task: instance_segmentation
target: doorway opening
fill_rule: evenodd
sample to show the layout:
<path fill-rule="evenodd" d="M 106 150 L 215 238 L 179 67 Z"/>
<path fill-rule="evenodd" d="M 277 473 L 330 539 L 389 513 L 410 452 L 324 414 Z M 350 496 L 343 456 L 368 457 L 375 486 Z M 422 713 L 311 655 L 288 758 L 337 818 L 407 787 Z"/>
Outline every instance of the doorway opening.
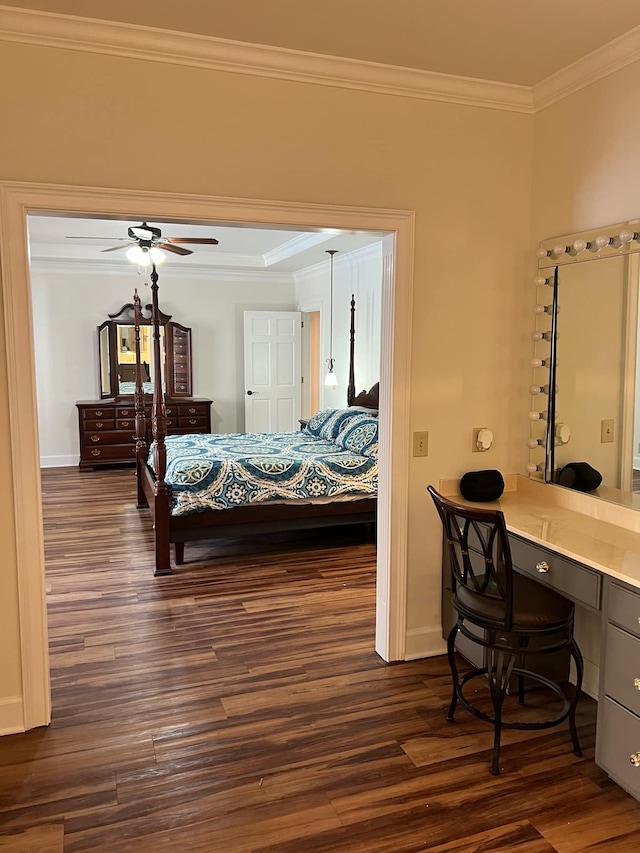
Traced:
<path fill-rule="evenodd" d="M 23 717 L 25 729 L 46 724 L 50 718 L 46 616 L 44 584 L 37 420 L 33 394 L 25 393 L 25 388 L 34 389 L 34 358 L 30 308 L 31 297 L 27 253 L 27 214 L 55 211 L 59 216 L 92 216 L 98 218 L 152 218 L 193 223 L 230 222 L 236 224 L 254 222 L 281 227 L 303 227 L 311 231 L 327 228 L 384 232 L 381 315 L 383 319 L 380 418 L 381 426 L 376 625 L 376 650 L 386 660 L 401 660 L 404 653 L 406 581 L 406 524 L 408 512 L 408 396 L 405 391 L 409 383 L 411 274 L 413 253 L 413 213 L 241 200 L 209 199 L 151 193 L 13 184 L 0 186 L 5 215 L 0 239 L 6 312 L 5 323 L 8 345 L 9 403 L 16 534 L 23 689 Z M 394 504 L 390 500 L 392 475 L 394 482 Z"/>

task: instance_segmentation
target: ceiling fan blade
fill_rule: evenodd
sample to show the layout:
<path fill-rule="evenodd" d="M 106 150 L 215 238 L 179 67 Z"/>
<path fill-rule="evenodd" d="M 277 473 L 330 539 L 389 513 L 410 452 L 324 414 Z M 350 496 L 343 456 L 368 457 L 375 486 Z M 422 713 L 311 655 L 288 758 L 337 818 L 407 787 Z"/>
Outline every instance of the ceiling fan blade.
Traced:
<path fill-rule="evenodd" d="M 129 243 L 123 243 L 123 244 L 115 246 L 101 250 L 101 252 L 109 252 L 127 248 L 132 244 Z"/>
<path fill-rule="evenodd" d="M 193 244 L 214 245 L 218 245 L 219 241 L 214 238 L 196 238 L 187 237 L 183 238 L 165 238 L 165 243 L 180 243 Z"/>
<path fill-rule="evenodd" d="M 156 244 L 158 248 L 180 255 L 189 255 L 193 253 L 191 250 L 183 248 L 179 246 L 173 245 L 167 242 L 163 242 Z"/>
<path fill-rule="evenodd" d="M 77 240 L 77 239 L 100 240 L 107 240 L 111 241 L 118 238 L 113 237 L 97 236 L 91 237 L 93 236 L 76 235 L 70 236 L 72 235 L 67 235 L 64 239 L 73 239 Z"/>

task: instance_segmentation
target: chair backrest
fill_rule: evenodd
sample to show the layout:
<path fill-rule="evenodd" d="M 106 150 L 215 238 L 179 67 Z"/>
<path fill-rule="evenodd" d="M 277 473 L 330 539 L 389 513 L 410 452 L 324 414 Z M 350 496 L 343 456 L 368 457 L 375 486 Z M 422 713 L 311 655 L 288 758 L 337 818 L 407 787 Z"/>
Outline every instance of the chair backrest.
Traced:
<path fill-rule="evenodd" d="M 428 491 L 434 502 L 442 522 L 452 576 L 453 603 L 457 610 L 472 621 L 487 628 L 510 631 L 512 627 L 513 589 L 513 573 L 510 548 L 503 513 L 498 510 L 461 505 L 443 497 L 432 486 L 428 486 Z"/>

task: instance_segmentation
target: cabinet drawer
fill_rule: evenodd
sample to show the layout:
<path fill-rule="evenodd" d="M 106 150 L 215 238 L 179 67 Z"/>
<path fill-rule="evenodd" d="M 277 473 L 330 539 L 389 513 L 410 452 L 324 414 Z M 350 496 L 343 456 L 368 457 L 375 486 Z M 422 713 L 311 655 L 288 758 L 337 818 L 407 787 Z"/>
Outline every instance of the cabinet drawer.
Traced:
<path fill-rule="evenodd" d="M 640 715 L 640 638 L 635 637 L 610 624 L 607 627 L 605 665 L 605 693 L 636 715 Z"/>
<path fill-rule="evenodd" d="M 598 610 L 601 605 L 601 576 L 594 571 L 546 549 L 525 542 L 511 535 L 510 542 L 513 564 L 522 572 L 551 587 L 576 602 Z M 549 565 L 549 570 L 543 574 L 535 566 L 544 561 Z"/>
<path fill-rule="evenodd" d="M 135 417 L 130 417 L 128 418 L 118 418 L 116 421 L 116 429 L 126 432 L 135 430 Z"/>
<path fill-rule="evenodd" d="M 640 798 L 640 766 L 635 766 L 632 760 L 637 756 L 640 764 L 640 718 L 620 706 L 610 698 L 605 698 L 598 710 L 598 724 L 597 763 L 624 788 L 636 798 Z"/>
<path fill-rule="evenodd" d="M 636 636 L 640 637 L 640 594 L 625 588 L 614 582 L 611 582 L 609 592 L 608 617 L 609 619 L 632 633 Z"/>
<path fill-rule="evenodd" d="M 81 461 L 85 461 L 94 463 L 105 462 L 125 461 L 127 462 L 135 460 L 135 447 L 132 443 L 124 445 L 107 445 L 95 447 L 85 446 L 81 448 Z"/>
<path fill-rule="evenodd" d="M 87 447 L 98 446 L 113 444 L 124 444 L 128 445 L 134 442 L 133 431 L 107 430 L 102 431 L 98 430 L 94 431 L 88 430 L 83 433 L 82 440 L 83 446 Z"/>
<path fill-rule="evenodd" d="M 134 406 L 128 406 L 124 407 L 116 407 L 116 419 L 127 418 L 131 419 L 135 418 L 135 410 Z"/>

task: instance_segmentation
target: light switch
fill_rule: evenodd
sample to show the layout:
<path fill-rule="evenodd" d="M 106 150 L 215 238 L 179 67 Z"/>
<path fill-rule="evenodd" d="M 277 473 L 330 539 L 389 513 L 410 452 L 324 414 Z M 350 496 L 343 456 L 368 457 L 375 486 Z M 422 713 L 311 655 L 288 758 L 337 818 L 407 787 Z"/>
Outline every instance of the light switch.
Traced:
<path fill-rule="evenodd" d="M 614 441 L 614 431 L 615 423 L 614 419 L 605 419 L 601 421 L 601 443 L 609 443 Z"/>
<path fill-rule="evenodd" d="M 413 457 L 424 457 L 428 456 L 428 431 L 413 432 Z"/>

